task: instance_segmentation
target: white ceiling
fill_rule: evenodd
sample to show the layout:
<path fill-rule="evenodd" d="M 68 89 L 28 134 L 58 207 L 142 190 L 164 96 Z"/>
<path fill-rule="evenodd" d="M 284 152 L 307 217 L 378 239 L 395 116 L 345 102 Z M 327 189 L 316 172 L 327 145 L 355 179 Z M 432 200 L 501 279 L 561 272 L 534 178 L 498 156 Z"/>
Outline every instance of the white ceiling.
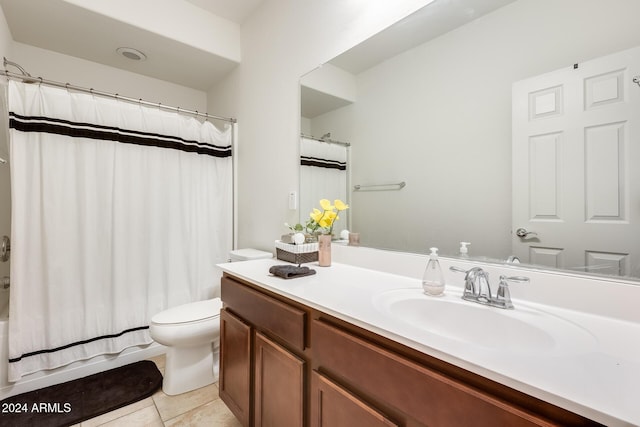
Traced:
<path fill-rule="evenodd" d="M 329 61 L 333 65 L 354 75 L 358 74 L 399 54 L 429 41 L 510 3 L 516 0 L 436 0 L 400 21 Z M 353 102 L 320 91 L 302 87 L 301 96 L 301 111 L 302 117 L 313 118 Z"/>
<path fill-rule="evenodd" d="M 239 24 L 242 24 L 245 20 L 262 2 L 262 0 L 185 0 L 190 3 L 214 14 Z"/>
<path fill-rule="evenodd" d="M 301 116 L 307 118 L 314 118 L 327 112 L 332 111 L 352 103 L 352 101 L 317 90 L 303 85 L 301 85 Z"/>
<path fill-rule="evenodd" d="M 508 4 L 516 0 L 467 0 L 445 1 L 439 0 L 431 3 L 344 53 L 333 59 L 330 63 L 355 75 L 360 73 L 398 54 L 438 37 L 463 25 Z"/>
<path fill-rule="evenodd" d="M 72 2 L 60 0 L 0 0 L 0 4 L 7 20 L 14 41 L 61 53 L 205 91 L 236 67 L 237 62 L 189 44 L 84 8 Z M 261 4 L 262 0 L 185 0 L 199 8 L 239 25 Z M 123 46 L 136 48 L 147 55 L 146 61 L 131 61 L 117 54 L 116 49 Z M 31 72 L 37 76 L 37 69 Z M 170 0 L 180 2 L 184 0 Z"/>

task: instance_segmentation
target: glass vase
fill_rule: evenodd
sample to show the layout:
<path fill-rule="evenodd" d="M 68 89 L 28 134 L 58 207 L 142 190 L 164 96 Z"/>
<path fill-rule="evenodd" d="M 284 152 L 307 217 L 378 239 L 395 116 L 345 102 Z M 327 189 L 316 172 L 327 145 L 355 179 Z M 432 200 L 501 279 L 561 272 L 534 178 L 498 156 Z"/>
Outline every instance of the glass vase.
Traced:
<path fill-rule="evenodd" d="M 318 265 L 322 267 L 326 267 L 331 266 L 331 249 L 332 235 L 318 235 Z"/>

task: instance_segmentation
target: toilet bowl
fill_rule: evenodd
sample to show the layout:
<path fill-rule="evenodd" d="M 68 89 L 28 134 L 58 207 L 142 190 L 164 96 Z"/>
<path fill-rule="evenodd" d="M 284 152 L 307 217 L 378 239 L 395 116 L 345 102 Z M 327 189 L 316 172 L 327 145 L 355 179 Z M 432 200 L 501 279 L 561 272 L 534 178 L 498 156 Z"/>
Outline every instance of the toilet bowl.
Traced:
<path fill-rule="evenodd" d="M 218 378 L 219 354 L 219 339 L 220 331 L 219 314 L 223 302 L 218 298 L 195 302 L 170 308 L 153 316 L 150 325 L 150 335 L 153 340 L 168 347 L 166 355 L 163 391 L 168 395 L 174 395 L 184 393 L 216 382 Z"/>

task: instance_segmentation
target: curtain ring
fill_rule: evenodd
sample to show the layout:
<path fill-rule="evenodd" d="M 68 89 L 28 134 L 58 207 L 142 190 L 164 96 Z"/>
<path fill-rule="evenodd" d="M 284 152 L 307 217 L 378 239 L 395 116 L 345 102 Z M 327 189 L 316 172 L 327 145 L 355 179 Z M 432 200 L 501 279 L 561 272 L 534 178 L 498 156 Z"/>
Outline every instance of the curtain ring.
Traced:
<path fill-rule="evenodd" d="M 39 81 L 39 86 L 41 86 L 43 82 L 43 78 L 42 77 L 38 77 Z"/>
<path fill-rule="evenodd" d="M 117 101 L 118 99 L 119 94 L 117 93 L 116 94 L 115 92 L 114 97 Z"/>

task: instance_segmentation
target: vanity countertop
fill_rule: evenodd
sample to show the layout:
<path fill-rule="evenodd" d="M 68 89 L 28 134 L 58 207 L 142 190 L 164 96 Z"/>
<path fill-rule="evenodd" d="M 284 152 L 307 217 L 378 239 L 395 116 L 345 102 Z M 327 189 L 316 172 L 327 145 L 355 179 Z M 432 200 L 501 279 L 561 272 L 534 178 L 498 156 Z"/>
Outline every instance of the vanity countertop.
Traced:
<path fill-rule="evenodd" d="M 591 337 L 590 344 L 578 352 L 569 348 L 559 351 L 538 351 L 534 348 L 520 349 L 505 343 L 505 347 L 493 348 L 470 344 L 432 333 L 380 311 L 373 302 L 385 296 L 381 293 L 401 289 L 422 289 L 420 280 L 345 264 L 333 263 L 331 267 L 319 267 L 315 264 L 306 264 L 317 271 L 315 275 L 286 280 L 271 275 L 268 271 L 271 266 L 285 263 L 274 258 L 253 261 L 219 264 L 223 271 L 288 298 L 475 373 L 609 426 L 640 426 L 640 324 L 577 311 L 514 300 L 515 310 L 534 310 L 565 319 L 581 328 Z M 459 299 L 461 288 L 448 284 L 443 299 Z M 486 334 L 499 334 L 500 331 L 487 330 Z"/>

